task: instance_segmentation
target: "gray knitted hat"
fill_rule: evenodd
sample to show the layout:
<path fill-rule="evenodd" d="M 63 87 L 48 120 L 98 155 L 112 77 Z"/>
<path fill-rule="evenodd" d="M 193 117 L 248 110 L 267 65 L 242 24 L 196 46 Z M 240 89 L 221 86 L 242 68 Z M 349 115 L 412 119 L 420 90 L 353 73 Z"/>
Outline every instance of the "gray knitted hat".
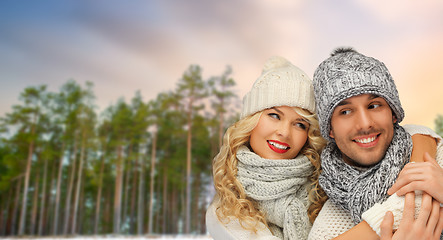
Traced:
<path fill-rule="evenodd" d="M 315 104 L 313 90 L 312 81 L 307 74 L 284 58 L 279 56 L 275 56 L 268 59 L 264 65 L 262 73 L 255 82 L 249 92 L 243 97 L 243 107 L 241 113 L 241 118 L 242 118 L 268 108 L 279 106 L 283 106 L 298 107 L 309 110 L 313 113 L 315 112 Z"/>
<path fill-rule="evenodd" d="M 374 94 L 384 98 L 387 102 L 392 110 L 398 121 L 401 122 L 404 117 L 404 112 L 399 97 L 396 86 L 388 70 L 384 64 L 377 59 L 363 55 L 350 48 L 339 48 L 334 51 L 329 58 L 322 62 L 316 70 L 313 79 L 315 99 L 320 126 L 323 137 L 333 142 L 333 139 L 329 137 L 331 116 L 336 106 L 342 101 L 350 97 L 362 94 Z"/>

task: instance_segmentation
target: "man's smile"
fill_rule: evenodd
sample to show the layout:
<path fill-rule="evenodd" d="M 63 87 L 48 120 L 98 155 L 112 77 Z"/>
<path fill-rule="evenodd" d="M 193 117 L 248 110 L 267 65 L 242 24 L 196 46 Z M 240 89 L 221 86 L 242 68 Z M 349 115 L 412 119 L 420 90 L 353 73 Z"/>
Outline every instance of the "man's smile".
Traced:
<path fill-rule="evenodd" d="M 378 143 L 380 134 L 373 134 L 371 135 L 361 136 L 353 139 L 352 141 L 354 141 L 358 146 L 366 148 L 372 147 L 376 145 Z"/>

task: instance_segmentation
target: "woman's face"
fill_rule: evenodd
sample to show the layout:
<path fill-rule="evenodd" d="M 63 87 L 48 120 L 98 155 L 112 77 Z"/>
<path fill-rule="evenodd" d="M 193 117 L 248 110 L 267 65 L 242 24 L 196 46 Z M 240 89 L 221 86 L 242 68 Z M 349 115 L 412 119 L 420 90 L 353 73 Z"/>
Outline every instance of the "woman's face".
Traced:
<path fill-rule="evenodd" d="M 308 134 L 309 124 L 305 119 L 295 112 L 294 108 L 286 106 L 280 106 L 264 110 L 256 127 L 252 130 L 250 138 L 250 146 L 254 152 L 263 158 L 268 159 L 291 159 L 295 158 L 306 143 Z"/>

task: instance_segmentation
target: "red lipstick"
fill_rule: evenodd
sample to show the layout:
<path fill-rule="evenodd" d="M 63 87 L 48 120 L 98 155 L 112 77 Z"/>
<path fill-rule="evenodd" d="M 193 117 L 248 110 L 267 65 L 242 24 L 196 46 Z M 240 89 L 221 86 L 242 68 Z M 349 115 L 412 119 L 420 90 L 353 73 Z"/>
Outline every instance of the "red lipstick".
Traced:
<path fill-rule="evenodd" d="M 281 153 L 286 153 L 290 148 L 288 144 L 273 140 L 268 140 L 267 142 L 270 149 L 277 153 L 283 154 Z"/>

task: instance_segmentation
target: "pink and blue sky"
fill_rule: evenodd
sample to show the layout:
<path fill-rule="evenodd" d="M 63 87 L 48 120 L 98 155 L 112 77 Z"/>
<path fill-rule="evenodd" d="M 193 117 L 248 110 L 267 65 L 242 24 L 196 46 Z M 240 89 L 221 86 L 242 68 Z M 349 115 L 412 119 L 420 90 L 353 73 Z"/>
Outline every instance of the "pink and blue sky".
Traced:
<path fill-rule="evenodd" d="M 266 58 L 275 55 L 281 55 L 300 67 L 311 76 L 320 62 L 327 58 L 333 49 L 340 46 L 351 46 L 362 53 L 377 58 L 385 63 L 395 79 L 406 114 L 405 123 L 415 123 L 434 128 L 434 120 L 438 114 L 443 114 L 443 1 L 435 0 L 412 1 L 406 0 L 337 0 L 243 0 L 135 0 L 127 1 L 105 0 L 43 0 L 39 1 L 1 0 L 0 5 L 0 117 L 11 110 L 11 106 L 18 103 L 18 95 L 25 87 L 46 84 L 50 91 L 56 91 L 70 78 L 83 85 L 87 81 L 93 82 L 99 112 L 122 97 L 129 101 L 139 89 L 145 100 L 153 99 L 161 92 L 175 89 L 178 80 L 191 63 L 202 66 L 204 78 L 221 74 L 227 65 L 232 65 L 238 95 L 243 96 L 259 75 Z"/>

